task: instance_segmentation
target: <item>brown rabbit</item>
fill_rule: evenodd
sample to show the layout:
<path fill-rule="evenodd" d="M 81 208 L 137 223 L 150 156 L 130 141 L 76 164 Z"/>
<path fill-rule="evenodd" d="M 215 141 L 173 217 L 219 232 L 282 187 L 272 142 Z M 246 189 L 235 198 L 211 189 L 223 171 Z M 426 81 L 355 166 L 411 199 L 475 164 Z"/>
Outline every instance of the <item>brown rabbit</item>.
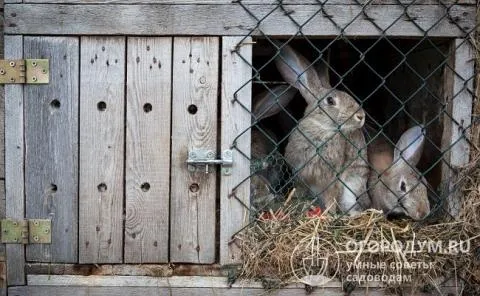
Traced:
<path fill-rule="evenodd" d="M 368 184 L 372 207 L 383 211 L 388 215 L 406 215 L 415 220 L 419 220 L 424 218 L 430 213 L 430 207 L 427 192 L 426 181 L 415 167 L 419 161 L 422 153 L 425 137 L 422 131 L 423 126 L 414 126 L 403 133 L 399 140 L 394 148 L 390 146 L 384 136 L 379 136 L 373 143 L 368 146 L 368 153 L 369 161 L 372 166 Z"/>
<path fill-rule="evenodd" d="M 367 158 L 365 140 L 361 129 L 365 121 L 365 113 L 356 101 L 348 94 L 342 91 L 332 88 L 329 81 L 327 64 L 323 63 L 317 72 L 308 60 L 296 52 L 289 45 L 279 45 L 280 53 L 275 60 L 276 65 L 283 78 L 290 84 L 299 90 L 307 104 L 304 115 L 289 137 L 285 152 L 285 156 L 287 161 L 315 195 L 319 196 L 325 208 L 335 211 L 337 203 L 342 212 L 355 213 L 369 204 L 366 192 L 366 186 L 369 170 L 366 162 Z"/>

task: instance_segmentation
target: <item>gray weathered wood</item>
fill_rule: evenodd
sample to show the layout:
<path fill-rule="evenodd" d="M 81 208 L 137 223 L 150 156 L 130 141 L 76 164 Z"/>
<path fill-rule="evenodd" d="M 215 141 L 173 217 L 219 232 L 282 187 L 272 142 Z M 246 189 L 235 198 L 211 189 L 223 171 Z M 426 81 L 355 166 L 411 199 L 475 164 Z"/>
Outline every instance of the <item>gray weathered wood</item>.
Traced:
<path fill-rule="evenodd" d="M 170 159 L 171 88 L 171 54 L 172 38 L 129 38 L 127 45 L 128 49 L 127 62 L 127 118 L 126 147 L 126 212 L 125 235 L 125 263 L 149 263 L 168 262 L 169 205 Z"/>
<path fill-rule="evenodd" d="M 453 217 L 457 217 L 461 209 L 462 201 L 461 193 L 457 187 L 458 178 L 457 174 L 459 169 L 468 163 L 470 154 L 469 143 L 465 137 L 469 137 L 470 133 L 472 110 L 474 71 L 475 67 L 474 50 L 468 40 L 460 39 L 456 39 L 452 45 L 451 53 L 455 55 L 450 58 L 449 67 L 446 68 L 445 77 L 445 86 L 444 95 L 448 107 L 446 111 L 450 114 L 444 117 L 445 124 L 442 142 L 442 148 L 446 153 L 445 158 L 449 165 L 443 165 L 443 179 L 444 191 L 449 194 L 446 205 L 448 213 Z"/>
<path fill-rule="evenodd" d="M 471 123 L 473 94 L 473 88 L 475 64 L 475 59 L 474 50 L 469 40 L 461 39 L 455 39 L 455 67 L 452 103 L 452 116 L 454 120 L 452 126 L 451 153 L 452 153 L 450 162 L 452 166 L 458 168 L 468 163 L 470 154 L 469 145 L 463 134 L 466 130 L 468 136 Z"/>
<path fill-rule="evenodd" d="M 6 4 L 5 9 L 5 32 L 9 34 L 106 34 L 163 35 L 241 35 L 247 34 L 281 36 L 298 34 L 298 26 L 287 17 L 293 17 L 300 25 L 306 23 L 302 28 L 302 34 L 316 36 L 337 36 L 344 27 L 343 35 L 359 37 L 383 35 L 383 29 L 387 35 L 398 37 L 422 37 L 426 34 L 433 37 L 452 37 L 463 36 L 475 26 L 476 9 L 474 5 L 467 6 L 455 5 L 445 7 L 441 5 L 374 5 L 370 6 L 356 5 L 324 5 L 322 14 L 318 12 L 319 5 L 284 5 L 285 10 L 289 12 L 288 16 L 282 9 L 276 9 L 277 5 L 245 5 L 259 20 L 268 15 L 257 29 L 257 20 L 238 4 L 222 5 L 74 5 L 48 4 Z M 373 22 L 362 15 L 363 11 Z M 452 23 L 450 19 L 458 20 Z M 409 17 L 405 17 L 405 10 Z"/>
<path fill-rule="evenodd" d="M 123 226 L 124 148 L 124 113 L 125 99 L 124 95 L 125 79 L 125 39 L 118 37 L 81 37 L 80 135 L 79 238 L 79 262 L 84 263 L 122 263 L 123 239 Z"/>
<path fill-rule="evenodd" d="M 268 291 L 262 288 L 248 288 L 244 287 L 230 288 L 182 288 L 160 287 L 78 287 L 40 286 L 24 286 L 22 287 L 13 287 L 9 289 L 9 295 L 20 296 L 28 296 L 32 295 L 39 296 L 62 296 L 66 295 L 77 296 L 97 296 L 128 296 L 132 295 L 153 296 L 162 295 L 211 296 L 222 295 L 230 296 L 253 295 L 292 296 L 305 296 L 307 293 L 304 287 Z M 374 296 L 399 295 L 394 291 L 389 291 L 382 288 L 357 288 L 348 295 L 355 296 L 367 295 Z M 343 296 L 345 293 L 342 288 L 337 287 L 333 288 L 324 288 L 320 287 L 313 290 L 313 292 L 308 294 L 314 296 L 318 295 L 327 296 Z M 442 293 L 456 293 L 455 287 L 450 287 L 446 288 L 442 287 L 441 293 L 423 293 L 418 291 L 412 292 L 408 290 L 404 292 L 409 295 L 425 296 L 438 295 L 446 295 Z"/>
<path fill-rule="evenodd" d="M 12 218 L 23 219 L 25 210 L 24 197 L 24 118 L 23 85 L 5 85 L 5 157 L 6 161 L 5 174 L 6 206 L 6 216 Z M 7 281 L 9 285 L 21 285 L 25 284 L 25 275 L 24 271 L 25 259 L 25 249 L 23 245 L 8 244 L 6 247 L 7 263 Z M 19 59 L 23 58 L 23 36 L 5 36 L 5 58 L 15 59 Z"/>
<path fill-rule="evenodd" d="M 131 286 L 146 287 L 192 288 L 225 288 L 230 287 L 227 276 L 180 276 L 160 277 L 138 276 L 78 276 L 64 275 L 60 276 L 54 275 L 29 275 L 27 277 L 27 284 L 34 286 L 64 286 L 113 287 L 127 287 Z M 264 287 L 261 281 L 242 279 L 238 279 L 230 285 L 232 289 L 241 288 L 245 288 L 260 289 Z M 446 280 L 443 276 L 430 280 L 433 285 L 440 287 L 456 287 L 460 284 L 453 279 Z M 372 281 L 368 282 L 363 282 L 358 285 L 359 288 L 369 287 L 372 288 L 378 288 L 385 287 L 385 284 L 379 281 Z M 343 287 L 343 283 L 338 280 L 333 280 L 326 283 L 319 289 L 338 288 Z M 290 283 L 281 289 L 292 291 L 300 288 L 304 288 L 304 284 L 300 283 Z M 408 287 L 410 283 L 403 283 L 401 287 Z"/>
<path fill-rule="evenodd" d="M 25 37 L 24 42 L 24 58 L 48 58 L 50 65 L 50 83 L 42 86 L 33 85 L 25 86 L 24 92 L 25 100 L 25 183 L 26 217 L 31 218 L 52 219 L 52 244 L 36 244 L 28 245 L 26 250 L 27 261 L 77 263 L 78 245 L 78 140 L 79 72 L 79 40 L 75 37 Z"/>
<path fill-rule="evenodd" d="M 28 296 L 32 295 L 39 296 L 62 296 L 66 295 L 75 296 L 81 296 L 85 295 L 94 296 L 120 296 L 141 295 L 146 296 L 169 295 L 187 295 L 191 296 L 224 295 L 228 296 L 251 295 L 265 295 L 265 290 L 260 288 L 256 289 L 241 288 L 235 289 L 218 288 L 214 289 L 210 288 L 173 288 L 145 287 L 60 287 L 38 286 L 28 286 L 24 287 L 14 287 L 9 289 L 9 295 L 20 296 Z M 286 295 L 290 296 L 305 295 L 305 289 L 300 288 L 295 290 L 280 290 L 276 292 L 269 293 L 269 295 Z M 342 295 L 346 294 L 338 288 L 332 288 L 335 290 L 331 292 L 321 289 L 309 295 L 323 295 L 327 296 L 338 295 Z M 376 292 L 371 291 L 368 295 L 376 296 L 377 295 L 389 295 L 382 292 Z M 363 289 L 361 293 L 355 292 L 349 295 L 365 295 Z"/>
<path fill-rule="evenodd" d="M 4 91 L 4 86 L 0 84 L 0 178 L 5 178 L 5 150 L 4 125 L 5 113 L 4 98 L 5 100 Z M 0 58 L 4 59 L 4 37 L 3 33 L 4 29 L 3 24 L 4 17 L 2 12 L 0 15 Z M 3 7 L 3 2 L 0 6 Z"/>
<path fill-rule="evenodd" d="M 231 4 L 233 0 L 136 0 L 132 1 L 126 0 L 24 0 L 23 3 L 54 3 L 77 4 L 108 4 L 106 3 L 115 4 Z M 388 4 L 396 4 L 400 3 L 405 4 L 438 4 L 439 0 L 403 0 L 399 1 L 393 0 L 365 0 L 361 1 L 349 0 L 329 0 L 327 4 L 346 4 L 348 5 L 360 3 L 371 4 L 379 4 L 383 5 Z M 283 4 L 319 4 L 318 0 L 283 0 Z M 273 4 L 279 2 L 276 0 L 242 0 L 242 4 Z M 475 4 L 475 0 L 461 0 L 457 2 L 453 0 L 442 1 L 445 5 L 449 5 L 453 3 L 458 4 Z"/>
<path fill-rule="evenodd" d="M 251 81 L 252 46 L 250 37 L 244 40 L 245 44 L 240 44 L 242 37 L 222 37 L 222 58 L 221 133 L 221 151 L 232 148 L 234 160 L 233 173 L 227 176 L 221 175 L 220 194 L 220 264 L 240 263 L 240 257 L 239 250 L 233 240 L 233 235 L 240 230 L 249 222 L 250 182 L 248 178 L 250 174 L 250 155 L 251 137 L 249 128 L 251 124 L 251 114 L 249 110 L 251 106 Z"/>
<path fill-rule="evenodd" d="M 187 276 L 191 275 L 202 276 L 228 276 L 228 269 L 223 268 L 218 264 L 182 264 L 176 263 L 174 269 L 169 263 L 161 264 L 74 264 L 43 263 L 29 263 L 26 267 L 26 273 L 30 275 L 38 274 L 59 275 L 82 275 L 86 276 L 97 275 L 117 275 L 140 276 L 168 277 L 173 276 Z"/>
<path fill-rule="evenodd" d="M 171 221 L 170 254 L 172 262 L 213 263 L 215 259 L 216 197 L 216 167 L 209 167 L 210 173 L 206 174 L 204 169 L 193 173 L 188 171 L 186 163 L 189 149 L 199 148 L 210 149 L 215 155 L 217 148 L 217 101 L 219 53 L 219 39 L 212 37 L 175 37 L 174 42 L 173 75 L 172 155 L 171 170 L 172 177 L 171 186 Z"/>

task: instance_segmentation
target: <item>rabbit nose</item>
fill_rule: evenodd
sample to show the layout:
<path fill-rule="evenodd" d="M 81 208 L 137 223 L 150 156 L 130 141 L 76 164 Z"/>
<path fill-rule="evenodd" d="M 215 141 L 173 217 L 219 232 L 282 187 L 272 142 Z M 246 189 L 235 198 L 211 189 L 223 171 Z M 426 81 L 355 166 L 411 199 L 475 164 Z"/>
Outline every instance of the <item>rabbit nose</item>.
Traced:
<path fill-rule="evenodd" d="M 360 113 L 358 113 L 354 115 L 354 117 L 358 122 L 362 122 L 363 121 L 365 117 L 364 114 Z"/>

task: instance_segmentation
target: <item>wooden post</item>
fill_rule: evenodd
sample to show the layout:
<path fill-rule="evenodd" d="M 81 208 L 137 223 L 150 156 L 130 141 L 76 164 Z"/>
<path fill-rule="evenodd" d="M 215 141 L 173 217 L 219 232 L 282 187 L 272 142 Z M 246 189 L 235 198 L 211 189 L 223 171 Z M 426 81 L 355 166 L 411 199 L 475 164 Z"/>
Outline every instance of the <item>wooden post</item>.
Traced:
<path fill-rule="evenodd" d="M 452 42 L 451 57 L 449 62 L 449 66 L 445 68 L 444 94 L 448 115 L 444 115 L 444 131 L 442 139 L 442 150 L 446 152 L 444 160 L 448 163 L 443 165 L 443 182 L 444 194 L 448 194 L 448 198 L 446 202 L 446 209 L 449 214 L 456 218 L 460 211 L 463 202 L 460 191 L 456 183 L 459 181 L 458 170 L 468 163 L 470 151 L 468 142 L 466 138 L 470 133 L 469 129 L 471 124 L 473 87 L 474 75 L 474 51 L 468 39 L 456 39 Z"/>

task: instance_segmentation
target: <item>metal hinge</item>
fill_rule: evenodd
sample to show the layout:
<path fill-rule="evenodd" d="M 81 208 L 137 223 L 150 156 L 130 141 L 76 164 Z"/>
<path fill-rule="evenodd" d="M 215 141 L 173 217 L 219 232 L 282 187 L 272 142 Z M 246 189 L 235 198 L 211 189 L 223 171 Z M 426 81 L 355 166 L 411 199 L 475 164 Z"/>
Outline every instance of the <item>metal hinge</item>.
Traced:
<path fill-rule="evenodd" d="M 0 60 L 0 84 L 45 84 L 49 83 L 49 59 L 26 59 L 24 60 Z"/>
<path fill-rule="evenodd" d="M 1 222 L 1 243 L 20 244 L 47 244 L 51 243 L 51 220 L 47 219 L 34 219 L 24 220 L 2 219 Z"/>
<path fill-rule="evenodd" d="M 208 174 L 209 172 L 209 166 L 214 165 L 222 165 L 222 175 L 231 175 L 232 171 L 233 161 L 233 154 L 232 150 L 225 150 L 222 152 L 221 159 L 216 159 L 216 154 L 214 151 L 205 149 L 193 149 L 188 152 L 188 160 L 187 158 L 188 170 L 191 172 L 195 172 L 200 166 L 205 168 L 204 172 Z"/>

